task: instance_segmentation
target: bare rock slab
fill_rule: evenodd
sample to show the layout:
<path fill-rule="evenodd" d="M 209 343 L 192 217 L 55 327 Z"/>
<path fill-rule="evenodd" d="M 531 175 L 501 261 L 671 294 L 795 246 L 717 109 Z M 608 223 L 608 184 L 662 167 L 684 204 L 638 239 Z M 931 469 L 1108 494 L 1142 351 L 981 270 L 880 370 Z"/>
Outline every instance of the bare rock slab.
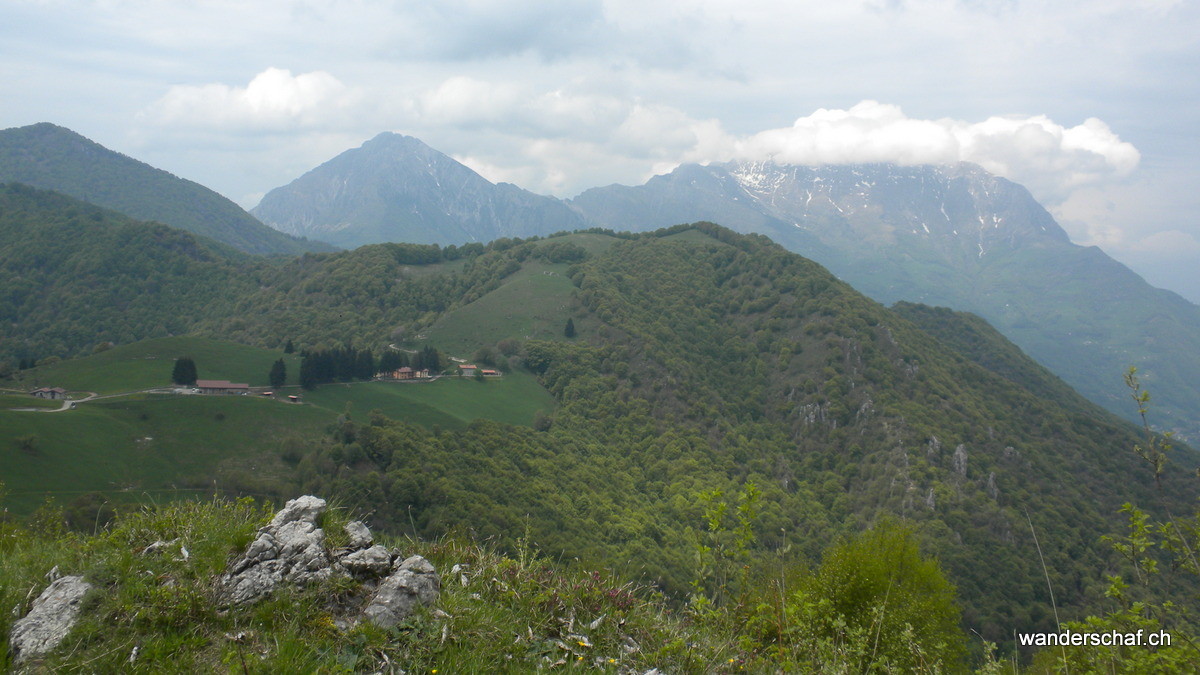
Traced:
<path fill-rule="evenodd" d="M 84 595 L 93 587 L 80 576 L 66 576 L 57 579 L 46 588 L 34 602 L 30 611 L 25 617 L 15 622 L 10 634 L 10 646 L 14 661 L 18 663 L 44 654 L 55 648 L 67 635 L 77 620 Z"/>
<path fill-rule="evenodd" d="M 383 577 L 391 571 L 392 565 L 392 555 L 384 546 L 376 545 L 366 549 L 355 551 L 341 558 L 340 562 L 345 569 L 356 576 L 363 577 Z"/>

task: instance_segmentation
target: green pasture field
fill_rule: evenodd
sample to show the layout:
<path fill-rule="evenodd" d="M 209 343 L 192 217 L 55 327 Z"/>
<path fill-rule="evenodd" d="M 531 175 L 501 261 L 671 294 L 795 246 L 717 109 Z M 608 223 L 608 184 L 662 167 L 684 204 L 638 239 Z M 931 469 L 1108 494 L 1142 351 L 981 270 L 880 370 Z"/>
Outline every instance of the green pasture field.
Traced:
<path fill-rule="evenodd" d="M 566 321 L 574 304 L 573 293 L 575 287 L 566 275 L 568 264 L 551 264 L 540 261 L 528 261 L 521 270 L 508 277 L 503 285 L 475 301 L 442 317 L 424 333 L 425 342 L 456 356 L 467 358 L 482 345 L 493 345 L 505 337 L 520 340 L 561 338 Z"/>
<path fill-rule="evenodd" d="M 604 234 L 581 232 L 547 238 L 537 243 L 539 246 L 547 243 L 560 242 L 568 242 L 584 249 L 591 255 L 599 255 L 605 252 L 621 239 Z"/>
<path fill-rule="evenodd" d="M 479 382 L 469 378 L 444 378 L 431 382 L 372 382 L 322 385 L 314 390 L 303 394 L 304 403 L 321 407 L 334 413 L 342 413 L 349 404 L 353 419 L 365 419 L 370 410 L 377 409 L 390 418 L 430 426 L 437 425 L 447 428 L 462 427 L 474 419 L 484 418 L 516 425 L 530 425 L 537 410 L 550 410 L 554 404 L 553 398 L 530 374 L 517 372 Z"/>
<path fill-rule="evenodd" d="M 456 260 L 422 265 L 406 265 L 401 268 L 402 273 L 406 276 L 413 277 L 418 277 L 433 276 L 441 274 L 447 274 L 459 271 L 465 267 L 469 258 L 461 258 Z"/>
<path fill-rule="evenodd" d="M 138 500 L 178 489 L 208 488 L 224 462 L 231 459 L 257 459 L 266 467 L 275 461 L 282 439 L 290 435 L 317 435 L 333 420 L 327 410 L 252 397 L 229 397 L 142 395 L 82 403 L 74 410 L 53 414 L 0 411 L 0 425 L 5 430 L 0 441 L 0 479 L 5 483 L 5 506 L 16 513 L 28 513 L 50 496 L 65 504 L 84 493 L 96 492 Z M 35 450 L 24 449 L 17 439 L 35 437 Z"/>
<path fill-rule="evenodd" d="M 286 355 L 281 352 L 200 337 L 185 336 L 154 339 L 120 346 L 82 358 L 69 360 L 20 372 L 20 383 L 32 389 L 38 386 L 58 386 L 73 392 L 92 392 L 107 394 L 171 386 L 171 376 L 175 358 L 189 355 L 196 362 L 199 379 L 227 380 L 247 383 L 253 386 L 267 386 L 271 365 L 276 359 L 285 358 L 289 382 L 298 382 L 300 360 L 298 354 Z M 4 386 L 15 388 L 12 381 Z"/>
<path fill-rule="evenodd" d="M 689 229 L 669 235 L 663 240 L 693 242 L 708 244 L 719 243 L 719 240 L 704 232 L 693 229 Z"/>
<path fill-rule="evenodd" d="M 15 407 L 60 407 L 60 401 L 42 401 L 22 393 L 0 392 L 0 477 L 5 493 L 1 507 L 18 514 L 30 513 L 49 496 L 64 504 L 87 492 L 100 492 L 116 500 L 141 501 L 207 489 L 228 472 L 250 472 L 268 479 L 287 470 L 278 458 L 283 440 L 323 435 L 348 406 L 354 420 L 364 422 L 375 408 L 392 418 L 431 427 L 459 428 L 480 417 L 520 425 L 530 424 L 536 411 L 553 407 L 553 397 L 528 373 L 514 373 L 480 382 L 452 377 L 424 383 L 374 382 L 323 385 L 308 393 L 290 385 L 271 398 L 259 395 L 217 396 L 169 394 L 135 394 L 78 402 L 76 409 L 55 413 L 11 410 Z M 268 369 L 280 352 L 198 338 L 169 338 L 147 341 L 38 369 L 40 381 L 73 391 L 120 392 L 166 385 L 174 357 L 186 353 L 195 359 L 202 378 L 225 379 L 265 387 Z M 298 358 L 288 357 L 290 379 L 299 374 Z M 301 396 L 301 404 L 287 402 L 289 393 Z"/>

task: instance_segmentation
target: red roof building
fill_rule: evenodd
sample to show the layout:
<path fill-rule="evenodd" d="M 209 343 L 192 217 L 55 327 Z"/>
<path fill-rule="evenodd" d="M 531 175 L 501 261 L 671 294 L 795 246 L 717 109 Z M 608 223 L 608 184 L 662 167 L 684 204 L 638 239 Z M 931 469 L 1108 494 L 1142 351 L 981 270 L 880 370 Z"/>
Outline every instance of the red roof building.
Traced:
<path fill-rule="evenodd" d="M 249 392 L 249 385 L 244 383 L 235 383 L 224 380 L 197 380 L 195 386 L 204 394 L 241 394 Z"/>

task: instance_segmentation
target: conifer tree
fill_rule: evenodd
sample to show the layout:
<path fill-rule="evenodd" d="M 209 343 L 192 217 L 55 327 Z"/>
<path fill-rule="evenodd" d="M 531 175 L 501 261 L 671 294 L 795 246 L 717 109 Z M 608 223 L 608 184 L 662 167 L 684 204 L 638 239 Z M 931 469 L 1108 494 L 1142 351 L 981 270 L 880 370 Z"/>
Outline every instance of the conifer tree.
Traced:
<path fill-rule="evenodd" d="M 172 376 L 172 383 L 183 385 L 194 385 L 197 379 L 197 370 L 193 358 L 185 356 L 177 358 L 174 364 Z"/>
<path fill-rule="evenodd" d="M 279 359 L 273 363 L 269 373 L 269 379 L 270 385 L 274 388 L 282 387 L 286 382 L 286 365 L 283 359 Z"/>
<path fill-rule="evenodd" d="M 575 337 L 576 333 L 575 327 L 572 318 L 568 318 L 565 328 L 564 333 L 565 337 L 570 338 Z"/>

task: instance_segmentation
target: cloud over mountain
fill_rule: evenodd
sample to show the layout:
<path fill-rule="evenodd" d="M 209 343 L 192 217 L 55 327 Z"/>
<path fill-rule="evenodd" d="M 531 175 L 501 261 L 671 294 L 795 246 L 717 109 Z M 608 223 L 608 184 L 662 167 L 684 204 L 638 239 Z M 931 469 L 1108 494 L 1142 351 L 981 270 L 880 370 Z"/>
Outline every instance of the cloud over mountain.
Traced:
<path fill-rule="evenodd" d="M 470 147 L 446 147 L 495 180 L 516 180 L 529 189 L 566 196 L 614 180 L 635 183 L 684 163 L 748 159 L 807 165 L 862 163 L 945 164 L 967 161 L 1026 185 L 1050 207 L 1066 202 L 1076 189 L 1108 184 L 1128 176 L 1140 162 L 1140 152 L 1095 117 L 1070 127 L 1043 115 L 989 117 L 979 122 L 908 117 L 899 106 L 866 99 L 846 109 L 822 108 L 797 119 L 792 126 L 744 134 L 730 133 L 719 119 L 700 119 L 674 106 L 632 98 L 594 82 L 576 81 L 553 87 L 456 75 L 433 84 L 412 86 L 348 85 L 326 70 L 300 73 L 270 66 L 242 86 L 219 83 L 173 86 L 142 114 L 159 125 L 218 130 L 335 132 L 368 135 L 388 128 L 431 140 L 459 136 L 470 138 Z"/>
<path fill-rule="evenodd" d="M 220 83 L 197 85 L 177 85 L 170 88 L 165 95 L 149 107 L 143 114 L 157 123 L 189 126 L 263 130 L 304 128 L 327 125 L 331 116 L 353 105 L 354 94 L 333 75 L 322 70 L 294 75 L 289 70 L 271 67 L 257 74 L 246 86 L 231 86 Z"/>
<path fill-rule="evenodd" d="M 1075 188 L 1107 182 L 1128 176 L 1140 162 L 1140 154 L 1132 144 L 1122 141 L 1102 120 L 1090 118 L 1075 127 L 1066 127 L 1045 116 L 994 116 L 976 123 L 950 119 L 928 120 L 910 118 L 897 106 L 866 100 L 846 110 L 822 109 L 796 120 L 792 127 L 764 131 L 733 142 L 732 159 L 772 160 L 780 163 L 810 165 L 864 163 L 945 164 L 966 161 L 979 164 L 989 171 L 1026 185 L 1043 201 L 1055 204 L 1063 202 Z"/>

